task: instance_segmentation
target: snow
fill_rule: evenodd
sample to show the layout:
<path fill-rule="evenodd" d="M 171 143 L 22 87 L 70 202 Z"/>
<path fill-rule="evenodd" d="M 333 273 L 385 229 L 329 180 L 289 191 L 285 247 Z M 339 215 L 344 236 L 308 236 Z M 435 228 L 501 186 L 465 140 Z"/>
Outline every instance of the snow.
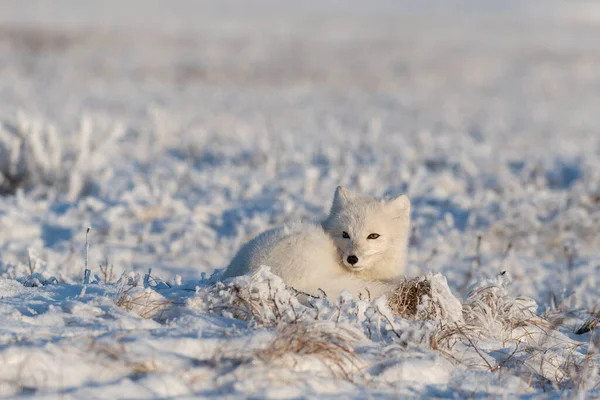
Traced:
<path fill-rule="evenodd" d="M 401 2 L 258 2 L 133 1 L 33 1 L 0 3 L 0 396 L 53 398 L 352 397 L 541 397 L 600 396 L 598 332 L 574 333 L 588 321 L 593 327 L 600 301 L 600 133 L 598 6 L 587 2 L 530 1 Z M 269 269 L 221 283 L 213 272 L 226 266 L 242 243 L 267 228 L 325 216 L 337 184 L 373 196 L 407 193 L 411 197 L 413 226 L 407 275 L 430 280 L 438 319 L 422 322 L 395 317 L 384 299 L 311 299 L 312 306 L 301 303 Z M 92 272 L 84 285 L 85 263 Z M 91 226 L 87 261 L 86 230 Z"/>

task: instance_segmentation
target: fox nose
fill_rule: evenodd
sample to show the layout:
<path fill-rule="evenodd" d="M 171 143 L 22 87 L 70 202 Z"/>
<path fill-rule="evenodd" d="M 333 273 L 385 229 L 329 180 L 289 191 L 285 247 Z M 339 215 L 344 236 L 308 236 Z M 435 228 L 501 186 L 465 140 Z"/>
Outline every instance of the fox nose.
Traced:
<path fill-rule="evenodd" d="M 359 261 L 357 256 L 353 255 L 351 255 L 347 257 L 347 262 L 352 265 L 356 264 Z"/>

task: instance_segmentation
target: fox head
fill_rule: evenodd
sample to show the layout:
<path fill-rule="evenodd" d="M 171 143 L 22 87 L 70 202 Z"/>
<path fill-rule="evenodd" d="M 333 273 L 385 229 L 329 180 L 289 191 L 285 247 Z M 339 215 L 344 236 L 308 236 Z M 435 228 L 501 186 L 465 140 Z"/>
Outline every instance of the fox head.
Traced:
<path fill-rule="evenodd" d="M 381 200 L 357 195 L 339 186 L 336 190 L 329 216 L 323 223 L 324 229 L 333 239 L 338 249 L 343 266 L 354 272 L 373 270 L 383 268 L 391 268 L 397 270 L 387 274 L 402 274 L 406 260 L 406 255 L 410 226 L 410 199 L 404 194 L 388 200 Z"/>

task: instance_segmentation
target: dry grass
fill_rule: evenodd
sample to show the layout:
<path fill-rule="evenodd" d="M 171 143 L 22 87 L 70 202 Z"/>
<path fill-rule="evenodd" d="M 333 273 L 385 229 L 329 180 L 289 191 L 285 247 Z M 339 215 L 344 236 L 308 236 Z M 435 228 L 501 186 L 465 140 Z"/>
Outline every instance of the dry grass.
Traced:
<path fill-rule="evenodd" d="M 116 301 L 117 306 L 124 309 L 129 312 L 134 312 L 143 318 L 155 318 L 159 316 L 168 309 L 172 302 L 159 295 L 155 292 L 151 290 L 138 291 L 136 286 L 128 286 L 130 287 L 120 289 L 118 297 Z"/>
<path fill-rule="evenodd" d="M 313 322 L 301 322 L 281 326 L 277 331 L 276 337 L 264 348 L 255 352 L 255 357 L 264 362 L 275 362 L 294 357 L 314 357 L 326 366 L 335 377 L 353 382 L 353 374 L 361 369 L 358 365 L 359 359 L 352 345 L 356 343 L 358 339 L 357 335 L 351 331 L 339 325 L 333 327 L 329 324 L 321 324 Z"/>
<path fill-rule="evenodd" d="M 100 263 L 99 265 L 99 269 L 102 275 L 103 282 L 106 283 L 111 283 L 115 282 L 116 278 L 116 276 L 114 272 L 114 265 L 112 264 L 109 265 L 108 257 L 106 257 L 105 260 L 104 264 Z"/>
<path fill-rule="evenodd" d="M 401 317 L 413 321 L 436 320 L 441 324 L 452 324 L 463 320 L 462 304 L 451 291 L 447 284 L 446 278 L 439 274 L 434 274 L 403 281 L 388 297 L 388 306 L 395 317 Z"/>
<path fill-rule="evenodd" d="M 253 319 L 264 325 L 268 325 L 271 321 L 266 317 L 264 312 L 265 308 L 271 310 L 276 320 L 281 320 L 280 306 L 283 306 L 281 300 L 277 298 L 276 293 L 270 292 L 267 298 L 262 297 L 258 292 L 251 289 L 235 285 L 229 288 L 236 297 L 232 304 L 231 310 L 236 318 L 247 321 Z"/>
<path fill-rule="evenodd" d="M 462 303 L 444 290 L 445 282 L 438 277 L 424 277 L 403 281 L 388 298 L 388 305 L 394 316 L 414 321 L 436 320 L 436 328 L 427 336 L 429 347 L 453 362 L 471 369 L 482 369 L 496 374 L 522 376 L 528 390 L 558 391 L 573 390 L 580 391 L 592 388 L 599 381 L 593 373 L 598 359 L 593 344 L 586 355 L 581 355 L 582 344 L 562 332 L 560 319 L 553 321 L 537 314 L 537 304 L 530 298 L 510 296 L 507 289 L 510 279 L 504 274 L 485 280 L 473 286 Z M 266 279 L 262 282 L 251 279 L 215 289 L 227 294 L 228 301 L 219 305 L 239 319 L 258 321 L 266 326 L 275 326 L 277 336 L 266 346 L 249 357 L 267 363 L 279 363 L 282 368 L 294 368 L 313 357 L 320 360 L 335 377 L 350 381 L 356 379 L 360 358 L 355 354 L 353 338 L 342 331 L 343 324 L 335 324 L 335 331 L 320 328 L 319 322 L 298 317 L 305 309 L 300 306 L 290 314 L 290 292 Z M 598 321 L 596 313 L 581 327 L 585 330 L 593 330 Z M 329 315 L 328 322 L 335 322 L 342 310 Z M 492 352 L 482 344 L 497 343 L 498 347 Z M 460 319 L 452 318 L 454 311 L 460 315 Z M 380 313 L 384 319 L 388 319 L 387 313 Z M 393 331 L 393 321 L 387 320 Z M 394 331 L 400 340 L 402 333 Z M 316 319 L 320 319 L 318 309 Z"/>
<path fill-rule="evenodd" d="M 207 294 L 210 309 L 221 312 L 225 312 L 234 318 L 246 321 L 252 321 L 262 326 L 277 325 L 281 323 L 294 323 L 300 321 L 307 310 L 299 304 L 294 292 L 281 283 L 281 279 L 275 276 L 267 278 L 262 277 L 259 270 L 244 280 L 235 280 L 225 285 L 221 281 L 211 288 Z M 215 304 L 212 299 L 218 299 L 222 300 Z"/>
<path fill-rule="evenodd" d="M 94 352 L 99 355 L 106 358 L 112 362 L 117 362 L 122 364 L 135 375 L 144 375 L 156 372 L 158 370 L 158 366 L 156 362 L 153 358 L 145 360 L 136 360 L 132 358 L 130 353 L 124 344 L 120 341 L 113 343 L 103 343 L 93 340 L 92 341 L 89 346 L 89 350 Z"/>
<path fill-rule="evenodd" d="M 597 356 L 598 351 L 600 348 L 600 335 L 590 336 L 590 343 L 584 359 L 579 368 L 576 369 L 577 374 L 573 379 L 574 385 L 573 383 L 574 389 L 571 398 L 576 398 L 576 395 L 583 394 L 585 390 L 596 388 L 600 387 L 600 376 L 598 376 L 597 366 L 594 366 L 594 360 Z M 589 375 L 595 375 L 595 382 L 589 382 Z"/>
<path fill-rule="evenodd" d="M 442 326 L 430 340 L 431 348 L 441 353 L 454 363 L 464 365 L 469 368 L 482 368 L 501 375 L 509 374 L 523 377 L 529 388 L 545 391 L 570 391 L 573 397 L 585 390 L 591 388 L 600 381 L 591 370 L 597 361 L 596 347 L 600 342 L 600 337 L 596 338 L 596 343 L 590 343 L 586 354 L 583 358 L 580 353 L 585 344 L 571 339 L 558 328 L 565 315 L 556 317 L 552 321 L 536 314 L 530 299 L 506 297 L 494 284 L 473 289 L 468 295 L 463 305 L 464 323 L 460 324 Z M 493 358 L 479 344 L 482 339 L 488 343 L 490 339 L 500 341 L 504 350 L 499 350 Z M 578 329 L 583 333 L 595 329 L 594 314 Z"/>
<path fill-rule="evenodd" d="M 399 287 L 389 296 L 388 303 L 389 308 L 391 309 L 395 316 L 405 318 L 411 320 L 419 320 L 435 318 L 437 314 L 434 303 L 430 301 L 432 294 L 430 282 L 426 279 L 420 278 L 403 281 Z"/>

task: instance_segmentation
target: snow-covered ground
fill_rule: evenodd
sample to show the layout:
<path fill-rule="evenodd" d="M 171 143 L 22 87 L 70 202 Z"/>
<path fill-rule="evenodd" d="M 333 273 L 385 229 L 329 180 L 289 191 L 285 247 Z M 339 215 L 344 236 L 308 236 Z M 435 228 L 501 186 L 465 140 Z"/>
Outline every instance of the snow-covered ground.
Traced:
<path fill-rule="evenodd" d="M 33 0 L 0 2 L 0 396 L 53 398 L 262 397 L 386 397 L 600 396 L 596 333 L 574 334 L 600 304 L 600 9 L 593 1 L 342 2 L 142 1 Z M 374 196 L 408 193 L 414 204 L 409 276 L 443 273 L 454 294 L 463 301 L 465 324 L 462 328 L 389 317 L 382 302 L 329 299 L 310 309 L 298 304 L 269 273 L 237 283 L 239 289 L 254 285 L 284 297 L 280 310 L 258 309 L 250 322 L 234 318 L 243 316 L 229 288 L 211 286 L 207 278 L 215 269 L 224 268 L 242 242 L 268 227 L 325 215 L 337 184 Z M 478 281 L 493 294 L 486 301 L 468 296 L 468 286 Z M 87 228 L 90 277 L 84 282 Z"/>

